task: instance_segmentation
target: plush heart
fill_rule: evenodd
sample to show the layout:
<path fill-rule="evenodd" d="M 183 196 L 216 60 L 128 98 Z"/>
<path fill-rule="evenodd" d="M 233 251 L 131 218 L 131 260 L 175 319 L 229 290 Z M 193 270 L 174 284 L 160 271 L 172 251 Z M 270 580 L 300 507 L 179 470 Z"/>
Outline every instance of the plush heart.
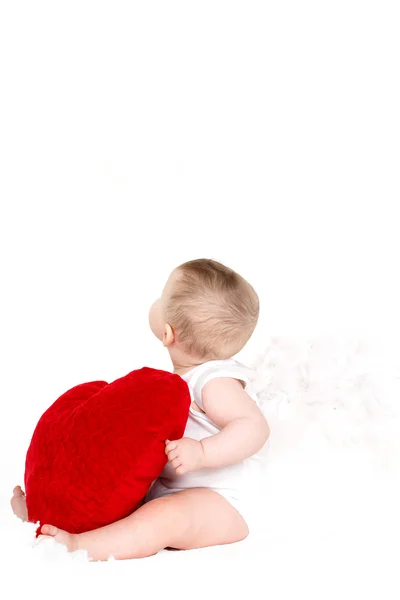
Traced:
<path fill-rule="evenodd" d="M 77 385 L 59 397 L 41 417 L 34 432 L 26 457 L 25 474 L 25 486 L 29 521 L 52 524 L 72 533 L 79 533 L 100 527 L 125 517 L 133 511 L 166 465 L 165 439 L 180 439 L 184 434 L 190 403 L 190 395 L 186 382 L 178 375 L 145 367 L 131 372 L 109 384 L 102 380 Z"/>

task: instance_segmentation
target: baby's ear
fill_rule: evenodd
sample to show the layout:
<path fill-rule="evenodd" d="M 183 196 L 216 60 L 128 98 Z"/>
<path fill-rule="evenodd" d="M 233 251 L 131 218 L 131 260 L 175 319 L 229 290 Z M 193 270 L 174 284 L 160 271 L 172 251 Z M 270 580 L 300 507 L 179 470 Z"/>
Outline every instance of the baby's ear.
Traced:
<path fill-rule="evenodd" d="M 166 323 L 164 327 L 163 341 L 163 345 L 166 347 L 170 346 L 175 340 L 175 336 L 173 328 L 167 323 Z"/>

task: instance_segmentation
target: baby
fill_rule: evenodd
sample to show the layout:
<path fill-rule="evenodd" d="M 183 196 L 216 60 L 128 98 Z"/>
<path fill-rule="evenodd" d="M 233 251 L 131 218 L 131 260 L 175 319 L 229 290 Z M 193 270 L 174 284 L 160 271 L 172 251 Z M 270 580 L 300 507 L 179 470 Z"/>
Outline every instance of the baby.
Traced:
<path fill-rule="evenodd" d="M 231 357 L 240 351 L 253 333 L 259 314 L 258 296 L 248 282 L 231 269 L 213 260 L 201 259 L 184 263 L 172 272 L 159 299 L 151 307 L 149 317 L 151 330 L 169 351 L 175 373 L 181 376 L 188 384 L 192 400 L 184 437 L 179 440 L 166 440 L 165 450 L 168 462 L 160 477 L 154 482 L 141 506 L 127 517 L 104 527 L 81 534 L 71 534 L 49 524 L 41 526 L 41 534 L 52 537 L 70 550 L 86 549 L 90 558 L 96 560 L 139 558 L 150 556 L 165 548 L 191 549 L 237 542 L 246 538 L 249 532 L 248 521 L 254 484 L 259 476 L 257 454 L 269 437 L 269 426 L 258 405 L 257 397 L 251 390 L 247 369 Z M 14 512 L 22 519 L 27 520 L 25 497 L 20 487 L 16 487 L 11 502 Z"/>

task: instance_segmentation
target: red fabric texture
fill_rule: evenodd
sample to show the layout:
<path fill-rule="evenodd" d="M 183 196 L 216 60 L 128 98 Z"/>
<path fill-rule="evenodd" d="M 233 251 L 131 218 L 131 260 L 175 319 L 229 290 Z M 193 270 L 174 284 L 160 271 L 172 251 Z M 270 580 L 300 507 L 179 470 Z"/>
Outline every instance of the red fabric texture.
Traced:
<path fill-rule="evenodd" d="M 36 535 L 43 524 L 48 523 L 72 533 L 85 532 L 108 524 L 129 515 L 146 494 L 153 480 L 157 478 L 166 464 L 165 439 L 179 439 L 183 436 L 189 412 L 190 396 L 187 384 L 180 376 L 163 371 L 144 367 L 112 382 L 96 381 L 79 384 L 60 396 L 41 417 L 36 427 L 26 456 L 25 473 L 25 487 L 29 522 L 41 522 Z"/>

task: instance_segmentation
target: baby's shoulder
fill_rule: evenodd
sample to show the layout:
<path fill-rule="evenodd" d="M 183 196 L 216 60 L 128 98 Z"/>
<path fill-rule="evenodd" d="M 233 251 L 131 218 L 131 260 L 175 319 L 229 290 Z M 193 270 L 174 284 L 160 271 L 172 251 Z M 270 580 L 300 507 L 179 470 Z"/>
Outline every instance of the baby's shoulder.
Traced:
<path fill-rule="evenodd" d="M 213 387 L 222 391 L 224 385 L 229 392 L 232 382 L 230 384 L 228 380 L 238 380 L 247 392 L 251 391 L 252 370 L 234 359 L 226 359 L 224 360 L 218 360 L 208 361 L 198 366 L 190 373 L 190 377 L 186 379 L 190 389 L 193 401 L 203 410 L 202 396 L 204 387 L 210 382 L 214 380 L 219 380 Z M 211 386 L 207 386 L 209 390 Z"/>

